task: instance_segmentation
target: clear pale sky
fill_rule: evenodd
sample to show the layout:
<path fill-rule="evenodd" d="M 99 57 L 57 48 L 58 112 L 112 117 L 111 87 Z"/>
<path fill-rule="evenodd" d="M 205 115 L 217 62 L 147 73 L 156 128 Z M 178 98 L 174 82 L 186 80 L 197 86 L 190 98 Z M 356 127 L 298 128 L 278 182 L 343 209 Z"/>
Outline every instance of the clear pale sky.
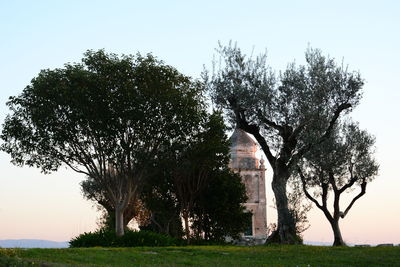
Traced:
<path fill-rule="evenodd" d="M 129 54 L 138 52 L 145 53 L 150 52 L 187 75 L 199 77 L 204 64 L 209 67 L 218 41 L 226 44 L 231 40 L 236 41 L 241 48 L 248 53 L 268 50 L 269 64 L 276 70 L 283 70 L 290 61 L 304 62 L 304 52 L 308 44 L 345 63 L 353 70 L 359 70 L 366 81 L 363 100 L 352 115 L 360 125 L 376 136 L 377 151 L 376 155 L 381 167 L 379 176 L 367 188 L 367 194 L 358 201 L 341 224 L 343 237 L 348 243 L 400 243 L 400 182 L 399 178 L 400 84 L 400 5 L 398 1 L 294 1 L 117 1 L 71 1 L 17 1 L 0 1 L 0 121 L 3 122 L 8 110 L 5 105 L 9 96 L 20 94 L 24 88 L 41 69 L 62 67 L 64 63 L 80 61 L 85 50 L 105 48 L 108 52 Z M 82 198 L 79 185 L 83 177 L 65 168 L 50 175 L 41 174 L 39 170 L 27 167 L 21 168 L 13 166 L 8 155 L 0 152 L 0 239 L 12 239 L 31 238 L 64 241 L 80 233 L 96 229 L 98 213 L 91 203 Z M 331 230 L 322 213 L 315 208 L 309 214 L 311 226 L 304 235 L 306 241 L 329 242 L 333 240 Z M 275 210 L 268 208 L 268 223 L 276 221 Z M 270 204 L 272 198 L 269 175 L 267 183 L 267 193 Z"/>

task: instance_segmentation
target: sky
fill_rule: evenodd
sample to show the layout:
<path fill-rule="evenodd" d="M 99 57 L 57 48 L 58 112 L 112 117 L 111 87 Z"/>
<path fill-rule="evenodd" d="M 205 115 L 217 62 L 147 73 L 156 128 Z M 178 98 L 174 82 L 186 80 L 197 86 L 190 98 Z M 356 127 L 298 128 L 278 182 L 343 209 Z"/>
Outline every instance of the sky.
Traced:
<path fill-rule="evenodd" d="M 340 222 L 344 241 L 355 244 L 400 243 L 400 181 L 399 177 L 400 123 L 400 87 L 398 79 L 400 75 L 400 2 L 387 0 L 377 1 L 320 1 L 316 0 L 270 1 L 182 1 L 97 1 L 93 0 L 43 1 L 16 0 L 0 2 L 0 117 L 1 124 L 9 111 L 5 104 L 10 96 L 19 95 L 41 69 L 51 69 L 61 67 L 68 62 L 79 62 L 86 50 L 104 49 L 108 52 L 120 54 L 151 53 L 183 73 L 199 79 L 203 66 L 209 67 L 219 41 L 226 45 L 231 39 L 247 54 L 267 51 L 269 65 L 278 72 L 294 61 L 299 64 L 304 63 L 304 53 L 308 46 L 321 49 L 324 54 L 348 65 L 350 70 L 359 71 L 366 82 L 362 102 L 354 111 L 352 117 L 359 122 L 361 127 L 376 136 L 376 157 L 380 165 L 380 174 L 368 185 L 366 195 L 357 202 L 344 220 Z M 65 241 L 83 232 L 96 230 L 99 213 L 93 203 L 83 199 L 79 184 L 84 177 L 65 168 L 49 175 L 42 174 L 35 168 L 12 166 L 9 155 L 0 151 L 0 239 L 45 239 L 57 241 Z M 321 212 L 315 207 L 309 214 L 311 226 L 304 234 L 305 241 L 330 242 L 334 239 L 329 225 Z M 267 179 L 267 197 L 270 207 L 273 196 L 270 186 L 271 172 L 270 167 Z M 268 222 L 274 222 L 276 218 L 275 209 L 268 207 Z M 357 190 L 348 193 L 356 194 Z"/>

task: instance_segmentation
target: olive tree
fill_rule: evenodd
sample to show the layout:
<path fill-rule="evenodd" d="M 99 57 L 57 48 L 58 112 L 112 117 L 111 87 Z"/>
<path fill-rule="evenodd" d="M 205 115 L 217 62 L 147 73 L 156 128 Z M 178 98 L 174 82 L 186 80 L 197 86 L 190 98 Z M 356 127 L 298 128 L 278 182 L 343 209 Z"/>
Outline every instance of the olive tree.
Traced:
<path fill-rule="evenodd" d="M 378 169 L 378 165 L 373 156 L 375 139 L 365 131 L 359 129 L 358 125 L 354 123 L 345 123 L 337 126 L 329 138 L 309 151 L 299 163 L 298 172 L 302 182 L 303 189 L 305 194 L 324 214 L 331 226 L 334 236 L 333 246 L 340 246 L 345 245 L 342 236 L 339 225 L 339 219 L 345 217 L 356 201 L 366 193 L 367 183 L 371 181 L 377 175 Z M 342 194 L 359 186 L 360 191 L 347 205 L 345 209 L 340 209 L 340 198 Z M 329 212 L 328 203 L 329 192 L 333 193 L 333 211 Z"/>
<path fill-rule="evenodd" d="M 154 161 L 162 157 L 160 147 L 168 147 L 174 143 L 186 139 L 186 133 L 193 131 L 202 115 L 201 84 L 181 74 L 175 69 L 149 55 L 144 57 L 139 54 L 135 56 L 129 55 L 121 57 L 101 51 L 87 51 L 81 63 L 67 64 L 62 68 L 42 70 L 23 91 L 19 96 L 11 97 L 7 104 L 12 112 L 5 119 L 1 136 L 4 142 L 0 149 L 10 154 L 14 164 L 39 167 L 45 173 L 57 170 L 60 166 L 65 165 L 78 173 L 91 177 L 104 187 L 115 211 L 116 227 L 116 235 L 124 235 L 123 214 L 129 204 L 140 192 L 143 183 L 151 170 Z"/>
<path fill-rule="evenodd" d="M 278 216 L 277 231 L 281 243 L 297 243 L 301 241 L 296 237 L 295 224 L 288 207 L 287 190 L 287 183 L 298 162 L 312 146 L 319 143 L 329 136 L 335 124 L 341 115 L 347 113 L 359 103 L 363 81 L 358 72 L 350 72 L 344 67 L 336 64 L 334 59 L 324 56 L 319 50 L 309 49 L 305 52 L 306 66 L 291 64 L 278 76 L 267 66 L 265 53 L 257 57 L 246 57 L 238 47 L 230 45 L 225 47 L 220 46 L 218 50 L 220 60 L 214 64 L 215 68 L 211 74 L 205 71 L 203 76 L 213 101 L 216 105 L 224 110 L 230 122 L 253 136 L 257 140 L 269 163 L 273 172 L 272 187 L 275 196 Z"/>

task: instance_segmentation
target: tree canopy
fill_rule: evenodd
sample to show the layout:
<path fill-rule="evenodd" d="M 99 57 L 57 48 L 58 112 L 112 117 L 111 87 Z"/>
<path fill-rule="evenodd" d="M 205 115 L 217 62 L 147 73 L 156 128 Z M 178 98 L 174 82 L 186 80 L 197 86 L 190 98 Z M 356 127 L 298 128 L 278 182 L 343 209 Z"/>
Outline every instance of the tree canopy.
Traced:
<path fill-rule="evenodd" d="M 86 175 L 97 181 L 104 187 L 116 210 L 117 234 L 123 235 L 122 215 L 131 199 L 139 192 L 143 181 L 152 170 L 153 162 L 161 157 L 163 149 L 183 140 L 196 128 L 204 113 L 201 97 L 202 86 L 150 55 L 120 56 L 99 51 L 87 51 L 81 63 L 67 64 L 62 68 L 42 70 L 23 91 L 21 95 L 10 98 L 7 104 L 11 111 L 5 120 L 1 136 L 4 141 L 0 149 L 11 155 L 13 164 L 39 167 L 44 172 L 56 171 L 63 163 L 75 171 Z"/>

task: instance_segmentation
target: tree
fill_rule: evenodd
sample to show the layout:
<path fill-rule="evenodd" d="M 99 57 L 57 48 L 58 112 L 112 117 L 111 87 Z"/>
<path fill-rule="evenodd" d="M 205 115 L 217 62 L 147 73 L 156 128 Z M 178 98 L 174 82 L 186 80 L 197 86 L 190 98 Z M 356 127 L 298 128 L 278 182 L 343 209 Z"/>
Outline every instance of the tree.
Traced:
<path fill-rule="evenodd" d="M 301 179 L 304 192 L 307 197 L 323 212 L 330 224 L 334 235 L 333 246 L 340 246 L 345 245 L 342 236 L 339 225 L 339 219 L 345 217 L 356 201 L 366 193 L 366 185 L 377 175 L 378 169 L 378 165 L 373 157 L 373 147 L 376 140 L 365 131 L 360 130 L 357 124 L 353 123 L 344 123 L 336 127 L 334 132 L 328 139 L 308 152 L 303 160 L 299 164 L 298 172 Z M 360 187 L 360 192 L 353 198 L 344 211 L 340 210 L 340 198 L 343 193 L 351 189 L 354 185 Z M 333 191 L 333 214 L 328 210 L 328 192 Z M 309 191 L 315 189 L 314 195 Z M 320 196 L 321 202 L 317 201 Z"/>
<path fill-rule="evenodd" d="M 160 147 L 166 148 L 187 138 L 187 133 L 191 133 L 197 126 L 202 115 L 203 105 L 201 101 L 202 85 L 181 74 L 174 68 L 164 64 L 150 55 L 143 57 L 139 54 L 119 57 L 114 54 L 108 54 L 101 50 L 96 52 L 87 51 L 81 63 L 67 64 L 62 68 L 51 70 L 42 70 L 23 91 L 21 95 L 10 98 L 7 104 L 13 114 L 7 116 L 4 123 L 1 137 L 4 141 L 0 149 L 11 155 L 13 164 L 39 167 L 45 173 L 55 171 L 63 164 L 75 171 L 90 177 L 103 186 L 115 209 L 116 227 L 116 234 L 120 236 L 124 234 L 123 214 L 132 199 L 136 199 L 146 178 L 152 171 L 153 162 L 162 157 Z"/>
<path fill-rule="evenodd" d="M 363 81 L 357 72 L 349 72 L 346 68 L 337 66 L 334 60 L 323 56 L 319 50 L 308 49 L 305 54 L 307 66 L 298 66 L 292 64 L 277 78 L 266 64 L 266 55 L 262 54 L 256 58 L 247 58 L 237 47 L 230 45 L 226 47 L 219 46 L 218 52 L 221 58 L 211 76 L 206 70 L 203 76 L 213 101 L 216 105 L 224 110 L 229 121 L 253 136 L 258 142 L 264 152 L 273 172 L 272 188 L 276 199 L 278 217 L 277 228 L 280 243 L 299 243 L 296 233 L 295 224 L 288 207 L 287 190 L 287 183 L 299 160 L 315 145 L 320 143 L 329 136 L 336 122 L 341 115 L 348 112 L 359 103 L 361 95 L 360 91 L 363 85 Z"/>
<path fill-rule="evenodd" d="M 241 176 L 231 171 L 227 165 L 225 168 L 216 171 L 213 175 L 207 187 L 195 203 L 191 216 L 193 221 L 192 227 L 195 235 L 198 239 L 202 238 L 205 240 L 222 241 L 227 236 L 237 239 L 241 233 L 243 233 L 251 222 L 252 212 L 245 211 L 245 207 L 241 204 L 247 201 L 246 189 L 241 180 Z"/>
<path fill-rule="evenodd" d="M 194 133 L 189 143 L 176 154 L 175 167 L 172 171 L 173 182 L 175 189 L 177 199 L 181 209 L 181 213 L 184 223 L 185 235 L 188 242 L 190 241 L 190 232 L 189 219 L 197 201 L 204 192 L 217 170 L 224 168 L 228 165 L 229 159 L 229 147 L 227 138 L 225 134 L 225 126 L 223 122 L 222 117 L 217 114 L 211 114 L 203 123 L 199 125 L 198 131 Z"/>
<path fill-rule="evenodd" d="M 152 231 L 170 235 L 177 238 L 182 238 L 183 235 L 182 222 L 180 215 L 181 208 L 175 192 L 174 180 L 172 174 L 172 170 L 176 164 L 175 157 L 171 156 L 158 161 L 155 167 L 156 172 L 151 176 L 149 178 L 142 191 L 141 198 L 145 206 L 150 212 L 150 224 L 140 227 L 140 229 Z"/>
<path fill-rule="evenodd" d="M 198 127 L 186 141 L 169 150 L 171 154 L 157 163 L 157 171 L 148 182 L 143 191 L 142 198 L 146 206 L 151 212 L 151 224 L 145 228 L 171 234 L 179 234 L 182 227 L 177 227 L 176 217 L 180 215 L 182 219 L 178 221 L 180 226 L 183 220 L 185 237 L 189 243 L 194 234 L 197 239 L 218 240 L 227 235 L 234 236 L 240 234 L 248 224 L 249 216 L 245 211 L 241 204 L 246 201 L 245 189 L 238 175 L 231 172 L 228 167 L 229 159 L 229 144 L 225 133 L 226 127 L 220 114 L 215 113 L 205 117 Z"/>

